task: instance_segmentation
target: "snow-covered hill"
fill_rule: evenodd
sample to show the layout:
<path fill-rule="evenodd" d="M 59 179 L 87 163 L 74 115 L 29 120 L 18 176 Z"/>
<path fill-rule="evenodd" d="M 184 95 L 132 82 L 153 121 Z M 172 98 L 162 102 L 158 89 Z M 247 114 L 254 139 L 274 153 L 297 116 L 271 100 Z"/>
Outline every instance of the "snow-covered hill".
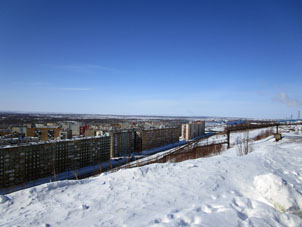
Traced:
<path fill-rule="evenodd" d="M 20 191 L 0 197 L 0 226 L 132 226 L 266 226 L 302 226 L 302 136 L 287 134 L 285 138 L 277 143 L 271 138 L 254 143 L 254 152 L 244 156 L 237 156 L 236 147 L 228 150 L 219 156 L 193 160 L 177 163 L 155 164 L 138 168 L 123 170 L 110 174 L 103 174 L 97 177 L 78 181 L 64 181 L 46 184 Z"/>

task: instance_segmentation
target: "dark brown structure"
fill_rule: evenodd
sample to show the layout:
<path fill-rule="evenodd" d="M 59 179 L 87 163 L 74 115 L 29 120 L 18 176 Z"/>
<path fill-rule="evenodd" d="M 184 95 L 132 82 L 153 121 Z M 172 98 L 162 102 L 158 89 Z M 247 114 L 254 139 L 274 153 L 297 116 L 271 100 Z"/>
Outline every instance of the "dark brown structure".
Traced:
<path fill-rule="evenodd" d="M 37 137 L 41 140 L 44 141 L 53 140 L 59 137 L 60 135 L 61 128 L 46 127 L 44 128 L 27 128 L 27 136 L 32 137 Z"/>
<path fill-rule="evenodd" d="M 57 142 L 43 143 L 32 145 L 27 145 L 4 148 L 0 148 L 0 188 L 4 188 L 21 184 L 30 181 L 36 180 L 40 178 L 49 177 L 55 179 L 56 174 L 71 170 L 75 170 L 86 166 L 98 164 L 101 162 L 106 161 L 110 159 L 110 136 L 102 137 L 86 138 L 74 140 L 68 140 Z"/>
<path fill-rule="evenodd" d="M 114 131 L 110 133 L 111 139 L 111 157 L 117 157 L 130 155 L 135 149 L 135 144 L 136 134 L 134 130 L 125 130 L 123 131 Z"/>
<path fill-rule="evenodd" d="M 176 127 L 174 128 L 164 128 L 160 129 L 142 130 L 136 132 L 136 151 L 140 152 L 140 151 L 153 149 L 154 148 L 174 143 L 178 142 L 181 133 L 181 129 L 180 127 Z"/>

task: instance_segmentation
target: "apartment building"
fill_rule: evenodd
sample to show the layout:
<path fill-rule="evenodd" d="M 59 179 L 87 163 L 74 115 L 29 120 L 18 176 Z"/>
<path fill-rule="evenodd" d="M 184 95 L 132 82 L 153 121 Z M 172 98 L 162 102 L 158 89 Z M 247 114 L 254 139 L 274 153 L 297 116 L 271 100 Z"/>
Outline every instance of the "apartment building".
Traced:
<path fill-rule="evenodd" d="M 56 174 L 71 170 L 76 170 L 83 167 L 100 163 L 110 159 L 110 136 L 105 137 L 83 138 L 79 139 L 54 142 L 41 143 L 10 147 L 6 147 L 0 148 L 0 188 L 4 188 L 47 177 L 54 179 Z"/>
<path fill-rule="evenodd" d="M 37 127 L 31 128 L 27 128 L 27 133 L 26 133 L 28 137 L 37 137 L 42 141 L 54 140 L 55 139 L 60 137 L 61 128 L 59 128 L 48 126 L 49 127 L 45 127 L 35 128 Z"/>
<path fill-rule="evenodd" d="M 117 157 L 129 155 L 135 150 L 135 144 L 136 134 L 134 130 L 124 130 L 122 131 L 113 131 L 110 133 L 111 139 L 111 149 L 110 153 L 111 157 Z"/>
<path fill-rule="evenodd" d="M 85 130 L 84 136 L 87 137 L 92 137 L 96 136 L 96 130 L 93 128 L 89 128 Z"/>
<path fill-rule="evenodd" d="M 7 146 L 12 145 L 25 144 L 33 142 L 39 142 L 39 138 L 35 137 L 13 137 L 11 138 L 1 138 L 0 141 L 0 146 Z"/>
<path fill-rule="evenodd" d="M 179 136 L 180 138 L 181 131 L 180 127 L 175 127 L 173 128 L 166 128 L 156 129 L 144 130 L 140 130 L 136 132 L 136 143 L 135 150 L 138 151 L 148 150 L 165 145 L 174 143 L 179 141 Z"/>
<path fill-rule="evenodd" d="M 197 137 L 201 136 L 205 134 L 205 121 L 196 121 L 198 122 L 194 122 L 187 124 L 182 124 L 181 133 L 181 138 L 184 140 L 190 140 Z"/>
<path fill-rule="evenodd" d="M 7 129 L 0 129 L 0 136 L 4 136 L 9 135 L 13 133 L 11 130 Z"/>
<path fill-rule="evenodd" d="M 61 140 L 72 139 L 72 130 L 63 130 L 65 131 L 61 131 L 60 134 L 60 138 Z"/>
<path fill-rule="evenodd" d="M 12 128 L 11 126 L 11 131 L 14 133 L 24 134 L 24 136 L 27 136 L 27 130 L 26 126 L 13 126 Z"/>
<path fill-rule="evenodd" d="M 67 122 L 69 121 L 65 122 L 61 122 L 60 124 L 63 131 L 73 130 L 72 131 L 72 135 L 75 136 L 79 136 L 80 134 L 80 129 L 81 123 L 74 121 Z"/>

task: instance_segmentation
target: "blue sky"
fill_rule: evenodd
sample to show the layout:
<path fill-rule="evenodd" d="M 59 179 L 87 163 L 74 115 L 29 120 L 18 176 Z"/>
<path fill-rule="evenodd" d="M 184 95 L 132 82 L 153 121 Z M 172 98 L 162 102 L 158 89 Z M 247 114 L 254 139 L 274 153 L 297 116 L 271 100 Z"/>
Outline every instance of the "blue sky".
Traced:
<path fill-rule="evenodd" d="M 296 114 L 302 107 L 302 1 L 296 1 L 158 1 L 154 0 L 144 1 L 19 1 L 0 1 L 0 111 L 27 111 L 77 113 L 213 116 L 269 118 L 285 118 Z"/>

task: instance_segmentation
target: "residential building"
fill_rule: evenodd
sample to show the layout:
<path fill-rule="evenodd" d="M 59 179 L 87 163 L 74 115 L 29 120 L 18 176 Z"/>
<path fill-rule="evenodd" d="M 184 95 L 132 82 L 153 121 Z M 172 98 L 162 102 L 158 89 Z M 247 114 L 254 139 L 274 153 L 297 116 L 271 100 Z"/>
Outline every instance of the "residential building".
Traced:
<path fill-rule="evenodd" d="M 145 150 L 149 150 L 158 147 L 178 142 L 179 140 L 180 134 L 181 132 L 180 127 L 175 127 L 173 128 L 166 128 L 156 129 L 144 130 L 140 130 L 136 132 L 136 141 L 135 149 L 137 152 Z"/>
<path fill-rule="evenodd" d="M 10 130 L 8 129 L 0 129 L 0 136 L 4 136 L 9 135 L 14 133 Z"/>
<path fill-rule="evenodd" d="M 133 151 L 134 153 L 135 145 L 135 139 L 136 135 L 134 130 L 124 130 L 122 131 L 114 131 L 110 132 L 111 140 L 111 149 L 110 153 L 111 157 L 117 157 L 130 155 Z"/>
<path fill-rule="evenodd" d="M 83 136 L 85 135 L 85 131 L 88 130 L 89 126 L 90 125 L 83 125 L 85 126 L 81 126 L 80 129 L 80 135 L 84 135 Z"/>
<path fill-rule="evenodd" d="M 24 136 L 27 136 L 27 130 L 26 126 L 13 126 L 12 128 L 11 126 L 11 131 L 14 133 L 24 134 Z"/>
<path fill-rule="evenodd" d="M 72 139 L 72 130 L 67 130 L 69 129 L 62 131 L 60 133 L 60 138 L 61 140 Z"/>
<path fill-rule="evenodd" d="M 205 134 L 205 121 L 198 121 L 187 124 L 182 124 L 181 133 L 181 138 L 184 140 L 190 140 L 197 137 L 201 136 Z"/>
<path fill-rule="evenodd" d="M 80 134 L 80 124 L 72 124 L 70 129 L 72 130 L 72 135 L 75 136 L 79 136 Z"/>
<path fill-rule="evenodd" d="M 92 137 L 96 136 L 96 130 L 93 128 L 89 128 L 87 129 L 86 129 L 84 134 L 86 138 L 87 137 Z"/>
<path fill-rule="evenodd" d="M 67 171 L 74 170 L 91 165 L 95 165 L 110 159 L 110 136 L 104 137 L 84 138 L 72 140 L 66 140 L 57 142 L 53 141 L 53 142 L 30 144 L 19 146 L 4 147 L 0 148 L 0 188 L 4 188 L 47 177 L 51 179 L 55 179 L 57 174 Z"/>
<path fill-rule="evenodd" d="M 56 139 L 60 137 L 61 128 L 51 127 L 44 127 L 40 128 L 27 128 L 27 136 L 32 137 L 38 137 L 40 140 L 45 141 L 52 140 Z"/>
<path fill-rule="evenodd" d="M 64 122 L 61 122 L 60 125 L 62 129 L 63 130 L 67 131 L 68 130 L 72 130 L 72 135 L 75 136 L 79 136 L 80 134 L 80 125 L 82 125 L 78 122 L 74 121 L 68 121 Z"/>

